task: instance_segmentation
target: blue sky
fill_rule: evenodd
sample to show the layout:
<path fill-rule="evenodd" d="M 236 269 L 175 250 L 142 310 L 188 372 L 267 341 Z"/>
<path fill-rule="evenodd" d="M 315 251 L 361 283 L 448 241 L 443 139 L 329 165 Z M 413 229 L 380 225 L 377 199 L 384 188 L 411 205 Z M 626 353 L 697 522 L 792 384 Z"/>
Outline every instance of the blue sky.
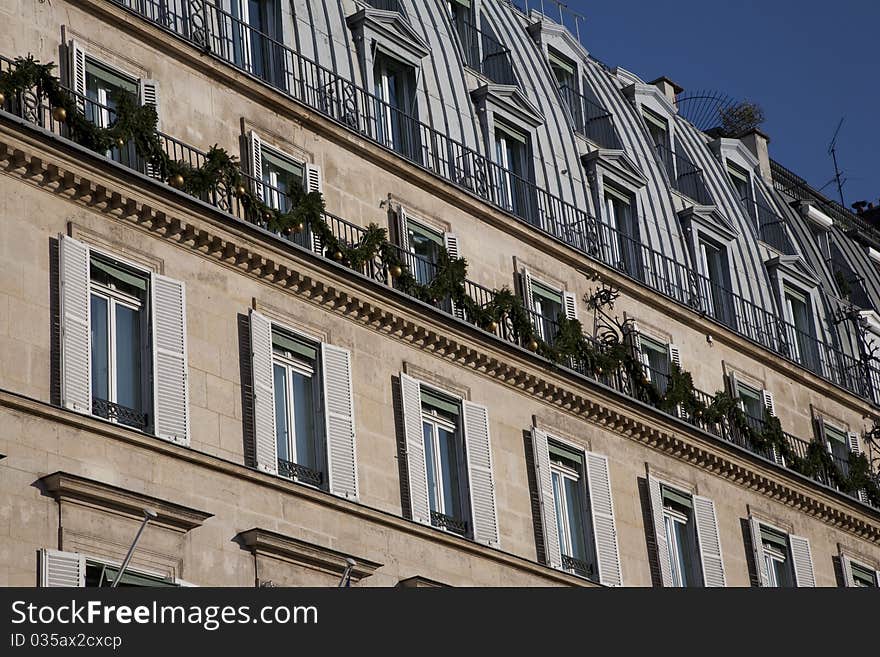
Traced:
<path fill-rule="evenodd" d="M 749 99 L 761 104 L 767 117 L 763 130 L 771 137 L 770 155 L 819 188 L 834 177 L 833 164 L 826 150 L 840 118 L 846 116 L 838 142 L 838 158 L 848 180 L 843 189 L 847 206 L 859 199 L 880 199 L 880 133 L 876 119 L 880 113 L 880 3 L 873 0 L 839 0 L 832 2 L 777 0 L 727 2 L 684 0 L 662 2 L 627 0 L 596 1 L 569 0 L 569 6 L 585 15 L 587 23 L 581 26 L 582 41 L 593 55 L 612 67 L 618 64 L 648 81 L 665 74 L 691 92 L 703 89 L 717 90 L 738 99 Z M 833 183 L 823 190 L 828 197 L 839 198 Z M 549 0 L 545 0 L 548 15 L 553 16 Z"/>

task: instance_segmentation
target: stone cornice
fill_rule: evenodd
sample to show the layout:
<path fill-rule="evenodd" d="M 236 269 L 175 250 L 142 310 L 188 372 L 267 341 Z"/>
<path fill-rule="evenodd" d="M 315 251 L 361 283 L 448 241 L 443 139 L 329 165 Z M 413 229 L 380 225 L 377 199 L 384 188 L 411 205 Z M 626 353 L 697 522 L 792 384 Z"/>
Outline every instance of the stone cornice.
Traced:
<path fill-rule="evenodd" d="M 42 489 L 60 502 L 71 501 L 137 518 L 143 518 L 143 509 L 155 511 L 157 515 L 152 524 L 183 532 L 187 532 L 202 525 L 204 521 L 214 515 L 209 513 L 150 496 L 137 493 L 108 484 L 65 472 L 60 471 L 43 477 L 39 480 Z"/>
<path fill-rule="evenodd" d="M 242 545 L 256 555 L 269 556 L 333 575 L 341 576 L 347 565 L 347 558 L 352 558 L 356 562 L 351 572 L 351 578 L 355 582 L 370 576 L 383 564 L 339 552 L 335 550 L 261 528 L 254 528 L 237 534 L 236 538 Z"/>
<path fill-rule="evenodd" d="M 686 306 L 669 299 L 563 243 L 540 233 L 520 221 L 512 221 L 509 215 L 489 205 L 485 201 L 351 132 L 330 119 L 302 105 L 269 86 L 217 59 L 204 56 L 194 46 L 107 0 L 80 0 L 80 7 L 170 56 L 270 109 L 298 122 L 343 148 L 383 167 L 497 229 L 513 235 L 524 243 L 540 249 L 561 262 L 588 273 L 594 271 L 638 302 L 647 304 L 703 334 L 712 334 L 715 339 L 795 380 L 868 417 L 874 417 L 878 412 L 871 404 L 783 358 Z M 621 71 L 638 80 L 633 74 L 617 67 L 614 75 L 621 75 Z M 689 198 L 672 189 L 672 193 L 691 203 Z"/>

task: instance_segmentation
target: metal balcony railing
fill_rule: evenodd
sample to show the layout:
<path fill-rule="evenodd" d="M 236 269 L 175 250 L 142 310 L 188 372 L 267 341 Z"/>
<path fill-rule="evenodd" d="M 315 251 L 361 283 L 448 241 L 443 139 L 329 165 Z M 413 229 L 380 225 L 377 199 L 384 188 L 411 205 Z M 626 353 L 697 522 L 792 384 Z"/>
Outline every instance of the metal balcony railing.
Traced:
<path fill-rule="evenodd" d="M 566 85 L 561 85 L 559 89 L 560 96 L 564 104 L 568 108 L 575 131 L 593 141 L 603 148 L 612 149 L 617 149 L 621 146 L 615 130 L 612 115 L 603 107 L 581 94 L 576 90 Z"/>
<path fill-rule="evenodd" d="M 678 191 L 702 205 L 710 205 L 712 201 L 705 183 L 704 172 L 694 164 L 687 157 L 672 150 L 667 145 L 657 145 L 658 156 L 665 168 L 671 185 Z"/>
<path fill-rule="evenodd" d="M 518 84 L 513 65 L 510 50 L 486 31 L 482 31 L 467 20 L 461 19 L 452 21 L 460 43 L 466 64 L 471 68 L 479 72 L 493 82 L 500 84 L 513 85 Z"/>
<path fill-rule="evenodd" d="M 582 577 L 592 579 L 594 574 L 592 566 L 587 562 L 565 554 L 561 555 L 563 569 L 574 573 Z"/>
<path fill-rule="evenodd" d="M 145 429 L 147 425 L 147 415 L 137 410 L 107 400 L 96 398 L 92 398 L 92 414 L 99 417 L 141 430 Z"/>
<path fill-rule="evenodd" d="M 726 310 L 712 314 L 705 291 L 707 287 L 687 265 L 676 261 L 622 233 L 602 224 L 584 213 L 578 222 L 567 225 L 548 222 L 552 235 L 675 301 L 706 313 L 746 337 L 781 355 L 789 358 L 840 386 L 875 401 L 880 387 L 880 369 L 874 361 L 865 363 L 784 324 L 773 315 L 720 286 L 712 286 L 713 295 L 723 292 L 729 300 Z M 47 102 L 33 90 L 18 97 L 7 98 L 0 114 L 12 114 L 62 138 L 69 138 L 67 124 L 56 121 Z M 235 220 L 267 229 L 264 219 L 245 207 L 233 191 L 219 184 L 198 198 Z M 170 158 L 198 167 L 207 160 L 204 152 L 163 133 L 158 134 L 161 144 Z M 324 218 L 336 237 L 350 246 L 361 242 L 366 229 L 326 212 Z M 325 257 L 330 257 L 307 228 L 299 233 L 275 234 L 281 239 Z M 398 249 L 398 256 L 428 282 L 436 273 L 437 265 L 420 256 Z M 395 286 L 394 279 L 378 258 L 365 263 L 357 272 L 384 285 Z M 638 393 L 623 372 L 604 373 L 599 380 L 622 394 L 637 398 Z M 513 344 L 526 348 L 525 336 L 517 334 L 509 321 L 500 321 L 496 327 L 480 327 Z M 482 308 L 492 301 L 495 292 L 469 280 L 465 282 L 465 293 Z M 425 303 L 472 324 L 478 319 L 468 316 L 465 309 L 456 309 L 449 299 L 419 299 Z M 555 320 L 532 313 L 533 325 L 541 327 L 542 338 L 552 344 L 560 326 Z M 278 194 L 280 204 L 285 193 L 243 172 L 241 177 L 251 190 L 261 189 L 264 194 Z M 156 175 L 141 159 L 120 157 L 118 163 L 148 176 Z M 734 444 L 739 442 L 719 428 L 705 427 L 697 418 L 682 418 Z M 581 363 L 571 361 L 567 367 L 584 377 L 596 379 L 596 375 Z M 100 413 L 119 413 L 121 409 L 100 405 Z M 0 57 L 0 71 L 10 67 L 9 59 Z M 546 208 L 539 206 L 544 218 L 551 216 Z M 73 94 L 80 102 L 87 100 Z M 103 156 L 113 159 L 113 152 Z"/>
<path fill-rule="evenodd" d="M 786 255 L 796 255 L 796 251 L 789 235 L 785 220 L 769 207 L 763 203 L 747 197 L 740 200 L 740 203 L 750 217 L 760 240 Z"/>
<path fill-rule="evenodd" d="M 283 477 L 318 487 L 323 484 L 324 477 L 321 471 L 299 464 L 281 459 L 278 459 L 278 474 Z"/>
<path fill-rule="evenodd" d="M 436 511 L 431 511 L 431 524 L 435 527 L 441 528 L 460 535 L 466 535 L 468 530 L 468 522 Z"/>

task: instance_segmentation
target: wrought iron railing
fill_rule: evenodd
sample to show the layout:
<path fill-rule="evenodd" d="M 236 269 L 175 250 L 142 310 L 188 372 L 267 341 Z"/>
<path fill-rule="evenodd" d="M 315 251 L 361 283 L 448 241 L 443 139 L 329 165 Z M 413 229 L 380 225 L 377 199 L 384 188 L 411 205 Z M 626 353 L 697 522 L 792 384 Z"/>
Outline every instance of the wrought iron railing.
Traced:
<path fill-rule="evenodd" d="M 785 220 L 763 202 L 748 197 L 740 200 L 741 205 L 746 211 L 751 219 L 760 239 L 767 244 L 786 255 L 793 255 L 797 254 L 787 229 Z"/>
<path fill-rule="evenodd" d="M 323 484 L 324 476 L 321 471 L 296 463 L 288 461 L 282 459 L 278 459 L 278 474 L 283 477 L 289 478 L 299 482 L 308 484 L 319 487 Z"/>
<path fill-rule="evenodd" d="M 109 420 L 128 426 L 142 430 L 147 427 L 147 415 L 137 410 L 106 400 L 93 397 L 92 402 L 92 414 L 98 417 Z"/>
<path fill-rule="evenodd" d="M 563 570 L 564 569 L 586 578 L 592 578 L 594 574 L 592 565 L 587 562 L 565 554 L 561 554 Z"/>
<path fill-rule="evenodd" d="M 474 24 L 467 20 L 460 19 L 453 22 L 462 50 L 466 64 L 471 68 L 479 72 L 492 81 L 499 84 L 514 85 L 518 83 L 514 70 L 510 50 L 490 34 L 477 28 Z"/>
<path fill-rule="evenodd" d="M 613 116 L 603 107 L 567 85 L 561 85 L 559 89 L 560 97 L 570 113 L 574 130 L 603 147 L 609 149 L 617 149 L 621 146 L 614 127 Z"/>
<path fill-rule="evenodd" d="M 708 205 L 713 202 L 706 186 L 703 171 L 684 155 L 672 150 L 667 145 L 659 144 L 657 148 L 658 156 L 665 168 L 671 185 L 677 190 L 702 205 Z"/>
<path fill-rule="evenodd" d="M 361 0 L 366 4 L 375 9 L 386 11 L 391 11 L 400 13 L 405 15 L 405 13 L 400 0 Z"/>
<path fill-rule="evenodd" d="M 557 235 L 588 254 L 675 300 L 698 310 L 707 306 L 697 275 L 684 265 L 585 215 L 585 221 L 568 227 Z M 803 361 L 804 366 L 845 388 L 871 399 L 880 386 L 880 368 L 855 359 L 805 334 L 800 336 L 790 328 L 779 330 L 782 323 L 774 315 L 727 291 L 731 301 L 730 319 L 725 312 L 713 318 L 723 322 L 730 321 L 734 330 L 776 352 L 800 362 L 793 354 L 790 344 L 797 344 L 801 354 L 816 354 Z M 12 113 L 56 135 L 67 137 L 66 123 L 55 121 L 46 100 L 29 91 L 20 97 L 7 98 L 2 110 Z M 219 185 L 201 195 L 200 199 L 236 219 L 266 229 L 263 218 L 248 210 L 233 192 Z M 200 166 L 205 160 L 206 153 L 160 132 L 159 137 L 166 153 L 174 159 Z M 359 244 L 365 229 L 326 212 L 324 218 L 336 237 L 350 245 Z M 298 233 L 278 234 L 279 238 L 315 252 L 324 257 L 331 257 L 307 229 Z M 359 273 L 382 284 L 394 286 L 394 280 L 378 258 L 364 264 Z M 625 395 L 638 398 L 637 392 L 621 372 L 603 374 L 598 380 Z M 508 321 L 501 321 L 495 328 L 480 327 L 511 343 L 527 348 L 524 335 L 519 335 Z M 436 275 L 436 264 L 414 254 L 400 250 L 399 256 L 427 278 Z M 466 293 L 481 307 L 492 301 L 494 294 L 492 290 L 468 280 L 465 284 Z M 421 300 L 466 322 L 475 323 L 476 318 L 468 316 L 465 309 L 456 309 L 449 299 Z M 542 326 L 542 338 L 552 343 L 558 331 L 558 322 L 532 312 L 533 324 Z M 722 429 L 703 426 L 697 418 L 682 418 L 734 444 L 740 443 Z M 242 177 L 251 190 L 261 188 L 264 194 L 274 190 L 266 183 L 243 172 Z M 156 174 L 139 158 L 119 162 L 148 176 Z M 592 379 L 598 378 L 581 363 L 573 361 L 567 364 L 575 372 Z M 620 259 L 619 252 L 606 245 L 614 242 L 633 256 Z M 109 406 L 99 405 L 95 415 L 120 413 Z M 10 60 L 0 57 L 0 70 L 8 68 Z M 146 416 L 132 419 L 146 426 Z"/>
<path fill-rule="evenodd" d="M 468 530 L 468 525 L 466 521 L 435 511 L 431 511 L 431 524 L 435 527 L 441 528 L 460 535 L 466 535 Z"/>

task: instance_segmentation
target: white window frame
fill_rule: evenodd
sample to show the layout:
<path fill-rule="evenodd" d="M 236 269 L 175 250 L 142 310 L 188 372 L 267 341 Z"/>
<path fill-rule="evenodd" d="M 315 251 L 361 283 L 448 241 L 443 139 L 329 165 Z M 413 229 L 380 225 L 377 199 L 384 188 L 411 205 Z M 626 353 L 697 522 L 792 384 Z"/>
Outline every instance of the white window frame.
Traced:
<path fill-rule="evenodd" d="M 748 198 L 738 198 L 737 202 L 745 209 L 744 203 L 747 202 L 751 204 L 751 209 L 753 213 L 748 217 L 755 222 L 756 231 L 759 227 L 757 223 L 758 219 L 757 196 L 753 173 L 727 157 L 725 160 L 725 169 L 733 187 L 736 191 L 736 186 L 733 179 L 736 178 L 745 183 L 748 188 Z"/>
<path fill-rule="evenodd" d="M 787 549 L 784 555 L 778 548 L 765 544 L 762 537 L 762 552 L 767 570 L 769 587 L 774 588 L 780 588 L 781 585 L 778 579 L 777 571 L 775 565 L 778 564 L 784 564 L 786 568 L 791 569 L 790 549 Z"/>
<path fill-rule="evenodd" d="M 560 550 L 562 555 L 574 558 L 573 551 L 572 529 L 569 524 L 569 501 L 564 484 L 558 487 L 561 500 L 556 498 L 557 487 L 554 485 L 554 503 L 556 510 L 557 522 L 563 533 L 559 536 Z M 551 478 L 559 477 L 561 485 L 566 479 L 574 482 L 580 488 L 583 496 L 585 484 L 584 475 L 555 461 L 551 456 L 550 460 Z M 587 515 L 587 509 L 582 505 L 580 512 L 585 533 L 583 539 L 585 547 L 590 545 L 592 537 L 586 534 L 586 530 L 590 525 L 590 521 Z M 583 561 L 590 562 L 589 556 L 585 556 Z M 573 568 L 568 570 L 573 572 Z M 581 449 L 577 450 L 582 453 Z"/>
<path fill-rule="evenodd" d="M 306 467 L 310 467 L 297 460 L 295 427 L 296 423 L 296 406 L 294 402 L 293 377 L 294 372 L 309 377 L 313 386 L 317 384 L 316 369 L 307 365 L 302 361 L 286 354 L 279 353 L 273 346 L 272 360 L 273 366 L 273 378 L 275 365 L 284 367 L 286 392 L 285 397 L 285 411 L 288 429 L 287 442 L 288 455 L 292 458 L 292 462 Z M 326 468 L 323 464 L 326 447 L 326 438 L 319 428 L 323 421 L 323 416 L 316 413 L 314 425 L 317 435 L 313 437 L 322 439 L 315 441 L 315 455 L 318 462 L 316 469 L 326 475 Z M 325 404 L 322 391 L 316 389 L 315 394 L 321 398 L 314 400 L 318 408 L 323 409 Z M 317 358 L 316 366 L 320 369 L 321 350 L 316 346 Z M 293 477 L 294 480 L 305 485 L 313 485 L 306 481 Z M 276 443 L 278 439 L 278 430 L 276 426 Z"/>
<path fill-rule="evenodd" d="M 790 297 L 796 295 L 802 297 L 806 312 L 808 322 L 811 320 L 813 311 L 812 298 L 810 292 L 805 292 L 787 283 L 783 283 L 782 289 L 783 301 L 783 314 L 785 322 L 797 332 L 806 334 L 811 337 L 810 330 L 803 330 L 810 327 L 798 327 L 796 322 L 794 310 Z M 791 341 L 791 345 L 793 349 L 793 357 L 800 363 L 802 355 L 797 333 L 796 333 Z"/>
<path fill-rule="evenodd" d="M 90 64 L 109 69 L 118 75 L 122 78 L 127 78 L 137 88 L 139 88 L 141 79 L 119 67 L 97 57 L 86 51 L 85 56 L 85 70 L 86 88 L 88 87 L 89 67 Z M 110 126 L 110 115 L 107 107 L 110 100 L 105 89 L 99 89 L 98 94 L 97 103 L 101 106 L 99 127 L 106 128 Z"/>
<path fill-rule="evenodd" d="M 434 492 L 436 499 L 438 513 L 464 521 L 469 520 L 463 517 L 459 517 L 449 512 L 445 507 L 445 501 L 443 481 L 440 458 L 440 438 L 439 429 L 444 429 L 452 433 L 456 442 L 456 449 L 460 450 L 457 455 L 458 481 L 462 481 L 462 476 L 466 476 L 461 462 L 464 455 L 458 443 L 463 437 L 459 424 L 441 417 L 434 408 L 426 407 L 422 401 L 421 410 L 422 429 L 424 437 L 424 428 L 426 424 L 431 426 L 432 460 L 434 467 Z M 465 507 L 458 511 L 466 512 Z M 449 531 L 446 527 L 441 527 L 445 531 Z"/>
<path fill-rule="evenodd" d="M 680 557 L 684 550 L 684 546 L 680 545 L 678 539 L 678 533 L 674 531 L 674 525 L 671 523 L 677 523 L 682 525 L 686 528 L 693 519 L 682 513 L 669 507 L 664 504 L 663 509 L 664 527 L 665 529 L 670 561 L 670 571 L 674 587 L 682 587 L 685 585 L 682 578 L 682 574 L 679 569 Z M 697 555 L 690 555 L 692 560 L 699 557 L 698 553 Z"/>
<path fill-rule="evenodd" d="M 261 161 L 265 162 L 262 158 L 268 153 L 278 159 L 290 161 L 294 166 L 299 166 L 302 171 L 302 180 L 301 185 L 306 192 L 307 163 L 291 155 L 284 151 L 261 140 L 260 147 L 262 151 Z M 259 178 L 264 184 L 268 186 L 266 197 L 266 204 L 270 207 L 276 209 L 280 209 L 280 195 L 278 191 L 278 173 L 273 171 L 269 172 L 269 181 L 263 179 L 263 172 L 259 171 Z"/>

